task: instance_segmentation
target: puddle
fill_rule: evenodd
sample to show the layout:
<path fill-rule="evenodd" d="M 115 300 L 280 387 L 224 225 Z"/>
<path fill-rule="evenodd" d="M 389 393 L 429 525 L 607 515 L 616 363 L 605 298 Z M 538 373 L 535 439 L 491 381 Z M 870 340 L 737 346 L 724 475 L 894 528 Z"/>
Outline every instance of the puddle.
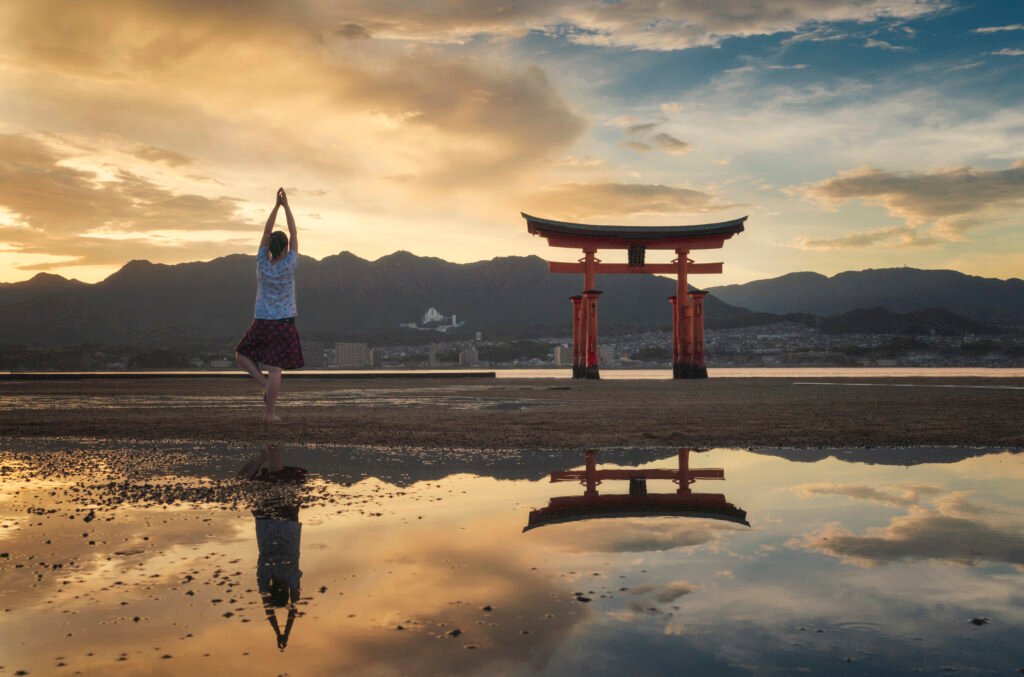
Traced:
<path fill-rule="evenodd" d="M 750 452 L 724 449 L 689 454 L 683 466 L 701 477 L 678 493 L 680 458 L 675 449 L 598 450 L 589 495 L 584 452 L 384 449 L 318 447 L 240 448 L 173 443 L 126 447 L 62 442 L 0 443 L 0 674 L 169 674 L 339 674 L 675 674 L 719 674 L 825 672 L 877 675 L 951 671 L 1012 673 L 1024 666 L 1020 642 L 1024 627 L 1024 455 L 995 451 L 951 449 Z"/>

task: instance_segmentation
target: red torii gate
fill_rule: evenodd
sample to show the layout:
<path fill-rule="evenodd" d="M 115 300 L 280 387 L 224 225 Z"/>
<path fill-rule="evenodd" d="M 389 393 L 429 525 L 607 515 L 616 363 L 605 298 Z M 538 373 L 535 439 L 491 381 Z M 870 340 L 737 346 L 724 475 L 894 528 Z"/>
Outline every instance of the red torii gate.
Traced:
<path fill-rule="evenodd" d="M 722 248 L 725 240 L 743 231 L 746 216 L 731 221 L 701 225 L 648 227 L 581 224 L 544 219 L 521 213 L 527 223 L 529 233 L 546 238 L 550 246 L 582 249 L 584 257 L 577 262 L 548 262 L 551 273 L 584 273 L 583 294 L 570 297 L 573 304 L 573 378 L 598 379 L 597 303 L 601 292 L 595 288 L 595 274 L 674 274 L 678 277 L 676 295 L 669 298 L 673 309 L 673 379 L 707 378 L 704 350 L 703 291 L 688 291 L 688 274 L 721 274 L 723 263 L 695 263 L 688 257 L 691 250 Z M 595 257 L 599 248 L 628 250 L 628 264 L 603 263 Z M 675 250 L 676 258 L 669 264 L 647 264 L 644 259 L 647 250 Z"/>

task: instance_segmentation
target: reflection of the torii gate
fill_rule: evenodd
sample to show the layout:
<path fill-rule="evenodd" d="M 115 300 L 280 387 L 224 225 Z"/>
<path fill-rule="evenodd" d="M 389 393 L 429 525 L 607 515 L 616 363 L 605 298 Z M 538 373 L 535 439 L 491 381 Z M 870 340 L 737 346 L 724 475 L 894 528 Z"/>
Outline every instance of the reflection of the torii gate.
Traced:
<path fill-rule="evenodd" d="M 665 516 L 684 516 L 723 520 L 749 526 L 745 511 L 726 501 L 724 494 L 693 493 L 689 486 L 698 480 L 711 479 L 724 480 L 724 470 L 719 468 L 691 469 L 689 465 L 689 449 L 678 449 L 679 469 L 596 469 L 596 451 L 585 450 L 585 469 L 581 471 L 555 471 L 551 473 L 551 483 L 577 481 L 586 487 L 583 496 L 552 497 L 546 507 L 531 511 L 525 531 L 545 525 L 599 518 Z M 629 480 L 629 494 L 598 494 L 597 486 L 605 480 Z M 680 485 L 675 493 L 648 493 L 646 483 L 650 479 L 670 480 Z"/>

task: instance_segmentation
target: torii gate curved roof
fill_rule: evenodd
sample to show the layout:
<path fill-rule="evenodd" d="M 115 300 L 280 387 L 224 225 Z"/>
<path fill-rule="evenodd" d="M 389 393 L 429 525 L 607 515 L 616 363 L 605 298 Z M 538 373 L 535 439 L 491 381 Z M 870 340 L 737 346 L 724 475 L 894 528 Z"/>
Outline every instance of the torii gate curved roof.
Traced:
<path fill-rule="evenodd" d="M 529 233 L 545 237 L 551 246 L 568 247 L 594 246 L 605 248 L 628 248 L 634 245 L 641 245 L 650 249 L 671 249 L 680 248 L 689 249 L 720 248 L 725 240 L 743 231 L 747 216 L 719 223 L 678 226 L 647 226 L 595 225 L 558 221 L 540 218 L 521 212 L 522 217 L 527 221 Z"/>
<path fill-rule="evenodd" d="M 537 510 L 531 511 L 527 525 L 521 530 L 525 532 L 544 526 L 596 519 L 652 517 L 685 517 L 720 520 L 750 527 L 746 511 L 728 503 L 710 506 L 688 505 L 683 501 L 674 501 L 678 496 L 653 494 L 651 498 L 663 498 L 663 502 L 656 502 L 633 499 L 627 495 L 615 495 L 594 497 L 600 499 L 612 499 L 606 503 L 589 506 L 580 505 L 567 508 L 554 508 L 550 506 Z"/>

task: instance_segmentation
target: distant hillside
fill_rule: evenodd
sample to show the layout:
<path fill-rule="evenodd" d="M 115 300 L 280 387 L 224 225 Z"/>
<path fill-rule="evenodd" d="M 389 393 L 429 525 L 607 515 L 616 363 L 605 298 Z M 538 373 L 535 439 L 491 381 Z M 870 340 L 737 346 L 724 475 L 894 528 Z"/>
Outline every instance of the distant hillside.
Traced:
<path fill-rule="evenodd" d="M 853 310 L 839 315 L 818 318 L 812 315 L 802 314 L 803 322 L 809 326 L 817 326 L 822 333 L 831 334 L 848 334 L 852 333 L 918 335 L 934 334 L 941 335 L 984 334 L 994 333 L 999 330 L 992 325 L 975 321 L 940 308 L 935 308 L 907 313 L 894 313 L 882 308 Z"/>
<path fill-rule="evenodd" d="M 568 297 L 580 291 L 580 276 L 549 274 L 546 262 L 538 257 L 507 257 L 461 265 L 400 251 L 371 262 L 346 252 L 320 260 L 302 257 L 297 274 L 300 331 L 309 339 L 392 339 L 421 334 L 397 328 L 399 324 L 418 320 L 430 305 L 465 322 L 464 331 L 483 331 L 487 336 L 532 337 L 547 335 L 566 336 L 570 330 L 571 307 Z M 26 282 L 0 285 L 0 311 L 4 318 L 3 345 L 27 344 L 49 346 L 89 343 L 140 345 L 173 342 L 227 342 L 237 340 L 251 320 L 256 286 L 254 256 L 234 255 L 206 262 L 165 265 L 134 260 L 100 283 L 86 284 L 43 273 Z M 603 333 L 671 328 L 671 312 L 666 298 L 674 292 L 674 281 L 649 275 L 601 276 L 600 325 Z M 709 328 L 743 326 L 778 321 L 774 316 L 738 309 L 709 296 L 706 301 L 706 321 Z"/>
<path fill-rule="evenodd" d="M 981 322 L 1024 324 L 1024 281 L 1016 278 L 1005 280 L 972 276 L 949 270 L 921 270 L 910 268 L 895 268 L 844 272 L 831 277 L 809 272 L 791 273 L 780 277 L 743 284 L 713 287 L 709 290 L 720 299 L 730 304 L 765 313 L 807 313 L 831 316 L 859 309 L 882 308 L 894 313 L 907 313 L 939 308 Z"/>

